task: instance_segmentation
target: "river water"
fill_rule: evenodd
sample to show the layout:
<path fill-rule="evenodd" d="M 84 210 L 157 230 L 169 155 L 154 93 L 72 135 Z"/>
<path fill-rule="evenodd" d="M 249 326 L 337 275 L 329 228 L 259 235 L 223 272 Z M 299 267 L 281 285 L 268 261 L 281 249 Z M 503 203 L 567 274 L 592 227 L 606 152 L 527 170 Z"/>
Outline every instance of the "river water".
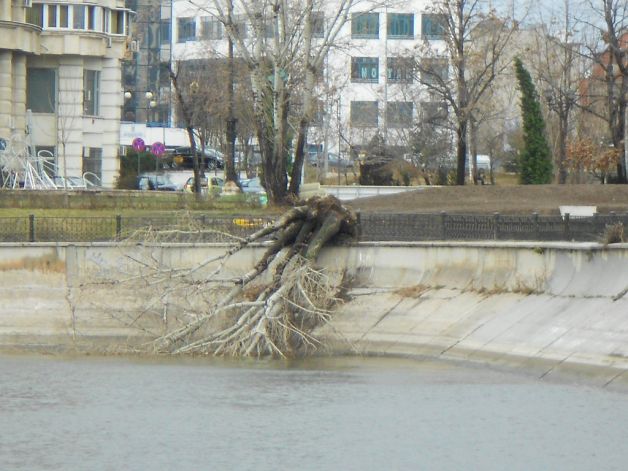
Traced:
<path fill-rule="evenodd" d="M 628 466 L 628 396 L 579 385 L 555 384 L 505 373 L 444 363 L 369 359 L 330 359 L 288 364 L 279 362 L 233 362 L 202 359 L 68 358 L 33 356 L 1 356 L 0 361 L 0 471 L 101 470 L 379 470 L 625 470 Z"/>

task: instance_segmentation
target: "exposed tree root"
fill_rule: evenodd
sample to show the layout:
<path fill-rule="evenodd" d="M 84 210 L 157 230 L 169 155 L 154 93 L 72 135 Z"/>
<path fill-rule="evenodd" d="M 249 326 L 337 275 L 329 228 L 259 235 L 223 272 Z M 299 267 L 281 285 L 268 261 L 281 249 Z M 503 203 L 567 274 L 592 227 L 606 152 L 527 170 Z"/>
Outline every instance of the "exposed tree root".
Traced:
<path fill-rule="evenodd" d="M 243 356 L 268 356 L 285 357 L 306 354 L 320 348 L 320 343 L 311 333 L 314 328 L 330 319 L 330 310 L 338 299 L 343 275 L 327 273 L 315 266 L 317 256 L 326 244 L 343 238 L 354 239 L 356 235 L 356 217 L 335 198 L 330 196 L 313 198 L 289 210 L 273 224 L 239 240 L 223 254 L 204 261 L 190 269 L 164 269 L 156 259 L 137 261 L 143 264 L 142 279 L 149 285 L 162 286 L 160 300 L 170 302 L 179 297 L 182 287 L 189 291 L 195 289 L 213 293 L 203 312 L 193 312 L 173 328 L 167 329 L 149 345 L 154 351 L 178 354 L 186 353 Z M 249 244 L 259 241 L 273 235 L 264 253 L 252 269 L 240 276 L 228 279 L 220 278 L 222 270 L 230 257 Z M 206 278 L 192 282 L 196 271 L 211 264 L 216 266 Z"/>

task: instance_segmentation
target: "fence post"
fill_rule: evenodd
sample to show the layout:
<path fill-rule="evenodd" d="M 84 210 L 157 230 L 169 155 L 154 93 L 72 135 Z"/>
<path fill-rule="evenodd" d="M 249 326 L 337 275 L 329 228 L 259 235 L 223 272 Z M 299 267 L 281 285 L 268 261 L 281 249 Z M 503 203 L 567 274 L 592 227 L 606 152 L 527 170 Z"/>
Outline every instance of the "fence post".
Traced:
<path fill-rule="evenodd" d="M 35 215 L 31 214 L 29 216 L 29 242 L 35 242 Z"/>
<path fill-rule="evenodd" d="M 532 217 L 533 215 L 534 233 L 534 239 L 539 241 L 540 237 L 539 214 L 538 212 L 533 212 Z"/>
<path fill-rule="evenodd" d="M 569 226 L 570 218 L 570 214 L 565 212 L 564 217 L 564 223 L 563 221 L 564 229 L 564 234 L 565 240 L 569 240 L 570 238 L 570 224 Z"/>
<path fill-rule="evenodd" d="M 447 214 L 444 210 L 440 212 L 441 232 L 441 240 L 446 240 L 446 220 Z"/>
<path fill-rule="evenodd" d="M 499 212 L 495 212 L 493 216 L 493 239 L 498 241 L 499 237 L 499 224 L 500 216 Z"/>
<path fill-rule="evenodd" d="M 118 214 L 118 215 L 115 216 L 116 225 L 115 232 L 115 237 L 118 242 L 121 238 L 122 226 L 122 216 Z"/>

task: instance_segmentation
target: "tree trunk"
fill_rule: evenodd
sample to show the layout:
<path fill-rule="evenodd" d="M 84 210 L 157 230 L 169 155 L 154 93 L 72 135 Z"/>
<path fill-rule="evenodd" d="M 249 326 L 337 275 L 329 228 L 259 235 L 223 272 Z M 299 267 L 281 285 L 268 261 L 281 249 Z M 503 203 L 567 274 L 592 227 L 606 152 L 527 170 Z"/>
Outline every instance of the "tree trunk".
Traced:
<path fill-rule="evenodd" d="M 465 185 L 465 173 L 467 150 L 467 120 L 464 119 L 459 122 L 456 130 L 457 140 L 457 164 L 456 185 Z"/>

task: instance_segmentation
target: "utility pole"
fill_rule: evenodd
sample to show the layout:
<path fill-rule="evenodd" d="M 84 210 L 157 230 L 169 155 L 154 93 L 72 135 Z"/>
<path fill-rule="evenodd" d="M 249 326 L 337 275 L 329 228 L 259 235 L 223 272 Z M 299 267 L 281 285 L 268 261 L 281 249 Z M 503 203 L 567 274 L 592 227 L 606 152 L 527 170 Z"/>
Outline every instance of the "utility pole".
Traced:
<path fill-rule="evenodd" d="M 237 120 L 234 116 L 234 83 L 235 79 L 234 60 L 234 49 L 233 40 L 230 33 L 233 25 L 233 0 L 229 0 L 228 7 L 228 49 L 228 76 L 227 101 L 228 113 L 226 126 L 227 156 L 225 163 L 225 181 L 238 181 L 238 176 L 235 167 L 235 154 L 236 126 Z"/>

